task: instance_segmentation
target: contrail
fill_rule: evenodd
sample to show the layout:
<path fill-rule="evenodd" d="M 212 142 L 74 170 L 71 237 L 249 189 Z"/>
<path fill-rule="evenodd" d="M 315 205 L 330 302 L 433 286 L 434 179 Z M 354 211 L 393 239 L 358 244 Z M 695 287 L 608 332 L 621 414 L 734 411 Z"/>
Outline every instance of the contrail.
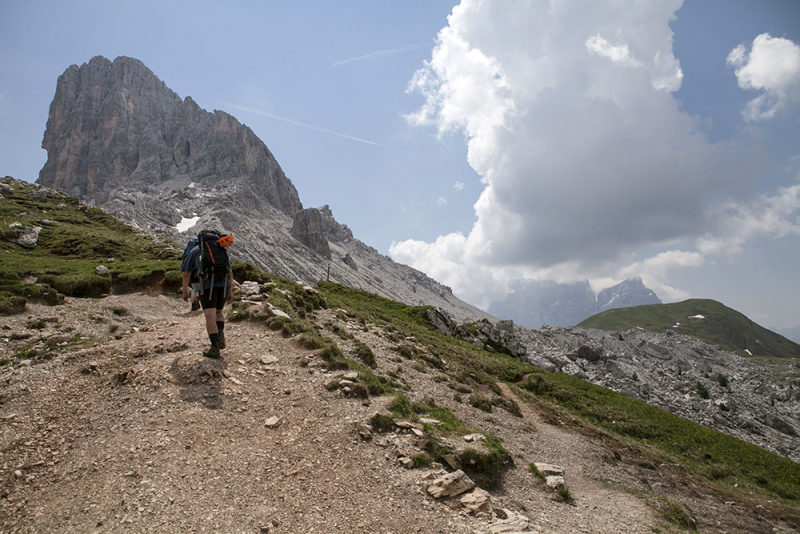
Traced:
<path fill-rule="evenodd" d="M 379 143 L 363 139 L 338 132 L 329 130 L 290 119 L 282 117 L 256 109 L 222 101 L 216 101 L 218 104 L 243 111 L 257 114 L 306 128 L 352 140 L 367 144 L 414 155 L 421 156 L 421 154 L 386 146 Z"/>
<path fill-rule="evenodd" d="M 337 132 L 325 129 L 290 119 L 282 117 L 266 112 L 252 108 L 242 106 L 226 102 L 216 101 L 220 104 L 240 110 L 265 116 L 299 126 L 349 139 L 376 146 L 383 146 L 378 143 Z"/>
<path fill-rule="evenodd" d="M 418 44 L 409 45 L 397 48 L 379 51 L 361 56 L 340 61 L 334 62 L 331 66 L 336 66 L 352 62 L 369 59 L 381 56 L 399 53 L 421 47 L 429 43 L 416 43 Z"/>

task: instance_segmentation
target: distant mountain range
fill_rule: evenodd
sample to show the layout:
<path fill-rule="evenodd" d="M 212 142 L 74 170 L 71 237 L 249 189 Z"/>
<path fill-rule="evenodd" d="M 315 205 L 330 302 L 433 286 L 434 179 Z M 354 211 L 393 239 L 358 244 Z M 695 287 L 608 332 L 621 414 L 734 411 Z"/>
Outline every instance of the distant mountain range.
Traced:
<path fill-rule="evenodd" d="M 692 336 L 712 345 L 718 345 L 725 350 L 739 352 L 754 356 L 765 356 L 783 358 L 800 358 L 800 345 L 755 323 L 739 312 L 713 300 L 703 299 L 690 299 L 679 303 L 651 305 L 622 309 L 611 309 L 580 322 L 579 327 L 619 331 L 626 331 L 633 328 L 659 333 L 670 331 Z"/>
<path fill-rule="evenodd" d="M 531 328 L 539 328 L 544 325 L 555 326 L 572 326 L 600 312 L 610 309 L 662 303 L 655 292 L 645 286 L 639 277 L 625 280 L 614 286 L 604 289 L 596 295 L 587 281 L 562 284 L 551 281 L 545 281 L 526 279 L 517 280 L 511 284 L 511 293 L 502 301 L 492 303 L 487 310 L 490 314 L 505 319 L 511 319 L 517 324 Z"/>

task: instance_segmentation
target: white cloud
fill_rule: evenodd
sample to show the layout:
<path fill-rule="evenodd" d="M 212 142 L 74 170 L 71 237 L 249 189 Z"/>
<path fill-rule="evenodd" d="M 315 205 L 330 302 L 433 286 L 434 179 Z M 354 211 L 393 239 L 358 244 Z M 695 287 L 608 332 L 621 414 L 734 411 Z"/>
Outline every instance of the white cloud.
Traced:
<path fill-rule="evenodd" d="M 421 269 L 451 286 L 463 298 L 479 304 L 500 290 L 513 271 L 563 277 L 565 272 L 590 278 L 604 276 L 633 257 L 638 250 L 716 235 L 706 211 L 722 199 L 746 199 L 766 162 L 763 154 L 709 142 L 698 126 L 698 120 L 683 112 L 671 93 L 680 88 L 683 74 L 673 53 L 671 23 L 682 0 L 660 2 L 610 1 L 588 3 L 576 0 L 555 3 L 520 0 L 463 0 L 448 18 L 448 25 L 439 34 L 431 58 L 414 76 L 407 90 L 422 94 L 425 103 L 407 119 L 413 124 L 435 126 L 440 135 L 453 130 L 466 133 L 469 165 L 481 176 L 484 189 L 474 207 L 477 220 L 469 235 L 452 234 L 428 243 L 413 241 L 394 243 L 389 252 L 398 260 Z M 670 255 L 639 266 L 652 272 L 651 281 L 667 272 L 658 265 L 679 265 L 683 255 Z M 703 255 L 688 251 L 693 262 Z M 663 291 L 679 293 L 665 284 Z"/>
<path fill-rule="evenodd" d="M 644 284 L 651 289 L 664 301 L 668 302 L 684 300 L 692 296 L 686 292 L 668 285 L 668 275 L 670 270 L 677 268 L 700 267 L 706 263 L 706 259 L 701 253 L 675 250 L 658 253 L 654 256 L 639 262 L 635 262 L 621 269 L 618 274 L 621 279 L 636 276 L 640 276 Z"/>
<path fill-rule="evenodd" d="M 437 201 L 437 206 L 439 206 L 447 204 L 447 201 L 445 197 L 440 197 Z"/>
<path fill-rule="evenodd" d="M 454 190 L 459 191 L 463 189 L 465 185 L 463 182 L 457 181 L 456 181 L 454 186 Z"/>
<path fill-rule="evenodd" d="M 428 243 L 417 240 L 407 240 L 400 243 L 394 241 L 390 248 L 390 253 L 397 262 L 412 264 L 438 281 L 452 288 L 463 298 L 484 310 L 493 301 L 503 298 L 507 291 L 507 280 L 502 271 L 482 265 L 466 254 L 466 237 L 459 233 L 453 233 L 438 238 L 434 243 Z"/>
<path fill-rule="evenodd" d="M 628 48 L 627 44 L 623 43 L 618 45 L 612 45 L 598 34 L 589 38 L 585 43 L 588 51 L 593 54 L 608 58 L 614 63 L 618 64 L 625 67 L 643 67 L 642 62 L 632 56 Z"/>
<path fill-rule="evenodd" d="M 739 87 L 751 90 L 760 90 L 764 92 L 749 102 L 743 114 L 747 120 L 755 121 L 773 118 L 779 111 L 788 105 L 800 101 L 800 46 L 787 39 L 771 37 L 767 32 L 755 37 L 749 54 L 745 45 L 740 44 L 729 53 L 727 63 L 736 67 L 736 74 Z"/>
<path fill-rule="evenodd" d="M 773 196 L 762 195 L 749 204 L 729 201 L 708 212 L 708 232 L 697 241 L 697 249 L 704 254 L 725 255 L 729 256 L 741 253 L 744 244 L 757 238 L 777 238 L 792 235 L 800 235 L 800 184 L 782 188 Z"/>

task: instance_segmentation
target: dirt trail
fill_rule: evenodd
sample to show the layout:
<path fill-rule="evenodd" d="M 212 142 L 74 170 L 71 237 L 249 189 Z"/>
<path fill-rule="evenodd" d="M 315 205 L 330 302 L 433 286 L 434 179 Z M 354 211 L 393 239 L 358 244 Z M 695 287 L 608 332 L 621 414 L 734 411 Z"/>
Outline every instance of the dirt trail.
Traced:
<path fill-rule="evenodd" d="M 456 498 L 437 502 L 428 496 L 420 482 L 426 470 L 403 468 L 396 459 L 392 440 L 416 445 L 406 434 L 363 442 L 355 427 L 386 407 L 391 398 L 353 399 L 325 387 L 338 373 L 326 373 L 321 361 L 281 335 L 255 323 L 227 323 L 224 361 L 207 360 L 200 355 L 207 342 L 201 317 L 176 298 L 129 295 L 99 300 L 70 300 L 66 307 L 33 307 L 24 315 L 2 318 L 3 332 L 24 333 L 31 318 L 48 317 L 44 337 L 67 331 L 96 339 L 92 347 L 57 351 L 51 360 L 3 372 L 0 382 L 0 532 L 222 532 L 461 533 L 486 532 L 491 522 L 464 514 Z M 381 375 L 404 365 L 399 379 L 413 402 L 430 397 L 468 424 L 498 434 L 517 465 L 491 493 L 496 505 L 524 514 L 531 520 L 530 533 L 649 533 L 663 523 L 652 509 L 616 486 L 603 485 L 600 480 L 636 482 L 636 471 L 604 461 L 609 452 L 576 432 L 544 423 L 534 408 L 519 400 L 523 419 L 497 408 L 489 415 L 460 401 L 437 372 L 400 359 L 382 328 L 351 322 L 339 324 L 374 350 Z M 560 503 L 526 467 L 533 461 L 563 465 L 576 506 Z M 317 311 L 318 324 L 337 320 L 333 311 Z M 1 348 L 8 354 L 17 342 L 10 340 Z M 270 417 L 281 418 L 276 427 L 265 426 Z M 346 354 L 355 341 L 339 342 Z M 515 398 L 507 386 L 501 385 L 505 396 Z"/>
<path fill-rule="evenodd" d="M 504 395 L 516 401 L 524 418 L 535 424 L 537 431 L 527 452 L 540 459 L 539 462 L 557 464 L 565 469 L 567 484 L 576 504 L 574 515 L 580 529 L 587 532 L 652 533 L 652 526 L 658 522 L 653 510 L 642 501 L 629 494 L 603 484 L 597 479 L 606 476 L 613 476 L 612 469 L 603 469 L 603 456 L 607 451 L 588 441 L 582 436 L 573 431 L 546 423 L 537 411 L 529 404 L 518 398 L 507 384 L 497 383 Z"/>

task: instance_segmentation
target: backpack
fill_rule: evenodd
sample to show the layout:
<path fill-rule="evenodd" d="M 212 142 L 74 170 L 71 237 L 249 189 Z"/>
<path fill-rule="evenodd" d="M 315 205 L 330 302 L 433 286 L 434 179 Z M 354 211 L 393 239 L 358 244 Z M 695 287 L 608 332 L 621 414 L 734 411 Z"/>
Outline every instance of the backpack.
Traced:
<path fill-rule="evenodd" d="M 189 241 L 184 250 L 183 254 L 180 258 L 185 258 L 191 250 L 193 248 L 198 245 L 198 238 L 196 237 L 192 237 Z"/>
<path fill-rule="evenodd" d="M 197 276 L 199 280 L 212 283 L 227 280 L 228 275 L 231 264 L 227 252 L 224 246 L 219 242 L 224 238 L 230 238 L 225 240 L 225 244 L 232 242 L 232 235 L 226 236 L 215 230 L 203 230 L 198 235 L 197 239 L 200 252 L 197 268 Z"/>

